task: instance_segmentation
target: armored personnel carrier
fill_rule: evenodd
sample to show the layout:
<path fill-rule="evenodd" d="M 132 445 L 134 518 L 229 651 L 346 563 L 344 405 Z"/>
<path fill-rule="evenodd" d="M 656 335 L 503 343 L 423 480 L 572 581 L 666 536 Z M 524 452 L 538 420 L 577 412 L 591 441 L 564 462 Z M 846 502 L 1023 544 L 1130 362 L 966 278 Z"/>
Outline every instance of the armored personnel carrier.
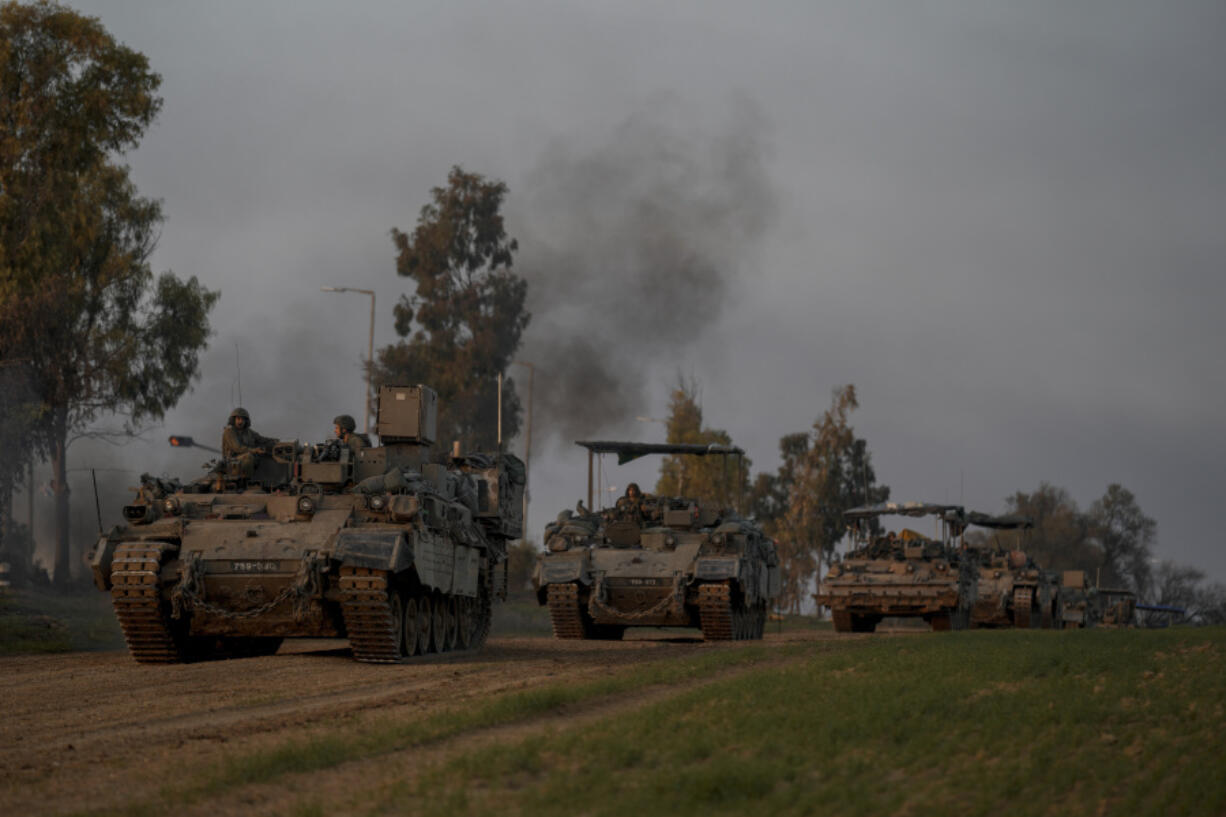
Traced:
<path fill-rule="evenodd" d="M 357 661 L 394 662 L 414 655 L 480 647 L 489 632 L 496 568 L 506 558 L 507 540 L 521 536 L 525 468 L 516 457 L 502 453 L 460 455 L 457 449 L 446 464 L 428 462 L 436 426 L 437 397 L 428 387 L 383 387 L 379 390 L 377 429 L 381 444 L 354 452 L 335 442 L 305 446 L 293 441 L 278 442 L 247 478 L 225 461 L 201 479 L 186 484 L 144 476 L 135 502 L 123 509 L 127 523 L 101 538 L 90 557 L 96 586 L 110 593 L 132 657 L 145 664 L 275 652 L 284 637 L 347 637 Z"/>
<path fill-rule="evenodd" d="M 1056 624 L 1063 629 L 1075 629 L 1095 627 L 1117 628 L 1133 626 L 1135 620 L 1136 598 L 1134 591 L 1124 589 L 1102 588 L 1088 584 L 1085 570 L 1063 571 L 1056 607 Z"/>
<path fill-rule="evenodd" d="M 549 607 L 554 636 L 567 639 L 620 639 L 629 627 L 699 627 L 705 640 L 737 640 L 762 638 L 769 603 L 779 596 L 781 579 L 775 544 L 752 522 L 708 499 L 646 496 L 619 499 L 618 506 L 600 513 L 592 512 L 591 480 L 593 455 L 616 453 L 620 464 L 647 454 L 742 456 L 739 448 L 719 446 L 606 442 L 580 442 L 589 452 L 589 494 L 587 507 L 580 505 L 577 514 L 566 510 L 545 531 L 546 552 L 539 557 L 532 580 L 540 603 Z"/>
<path fill-rule="evenodd" d="M 1053 628 L 1055 619 L 1058 586 L 1054 575 L 1040 568 L 1025 552 L 1020 538 L 1034 526 L 1030 518 L 1013 516 L 993 516 L 972 511 L 968 516 L 968 525 L 986 528 L 997 532 L 985 547 L 967 549 L 975 562 L 977 573 L 976 599 L 971 611 L 971 625 L 979 627 Z M 1015 532 L 1017 539 L 1008 546 L 999 538 L 1005 530 Z"/>
<path fill-rule="evenodd" d="M 963 629 L 968 626 L 970 610 L 975 600 L 975 575 L 970 561 L 964 557 L 959 541 L 967 522 L 962 506 L 912 502 L 906 503 L 889 502 L 847 510 L 844 515 L 853 531 L 854 545 L 842 560 L 831 565 L 815 601 L 831 609 L 834 626 L 837 632 L 872 632 L 884 617 L 921 617 L 935 630 Z M 935 517 L 940 530 L 932 539 L 908 528 L 897 534 L 875 535 L 873 522 L 881 516 Z"/>

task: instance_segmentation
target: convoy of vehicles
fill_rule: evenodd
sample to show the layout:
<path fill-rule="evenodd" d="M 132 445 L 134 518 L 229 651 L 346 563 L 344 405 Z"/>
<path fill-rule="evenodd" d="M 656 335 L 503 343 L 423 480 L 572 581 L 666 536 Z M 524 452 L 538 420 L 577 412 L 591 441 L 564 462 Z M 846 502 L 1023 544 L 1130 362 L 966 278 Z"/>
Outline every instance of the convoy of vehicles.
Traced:
<path fill-rule="evenodd" d="M 285 637 L 347 637 L 357 661 L 395 662 L 421 654 L 477 648 L 487 637 L 509 541 L 523 537 L 524 463 L 503 451 L 432 456 L 438 407 L 435 393 L 426 387 L 385 387 L 378 393 L 377 445 L 276 441 L 259 457 L 223 458 L 204 477 L 188 482 L 143 476 L 135 501 L 124 508 L 125 523 L 102 537 L 89 558 L 96 585 L 110 593 L 131 654 L 139 662 L 170 662 L 274 653 Z M 651 496 L 632 485 L 612 509 L 592 510 L 592 456 L 615 453 L 621 463 L 649 454 L 727 458 L 744 456 L 733 446 L 580 441 L 589 453 L 588 503 L 548 524 L 532 580 L 539 603 L 547 607 L 556 638 L 618 639 L 631 627 L 694 627 L 708 640 L 758 639 L 782 587 L 776 544 L 724 496 Z M 829 609 L 837 632 L 873 632 L 885 618 L 920 618 L 935 631 L 979 627 L 1118 627 L 1132 624 L 1137 602 L 1131 591 L 1089 586 L 1082 570 L 1055 574 L 1039 567 L 1023 548 L 1031 520 L 970 512 L 959 505 L 887 502 L 846 511 L 854 542 L 848 554 L 831 565 L 814 600 Z M 933 533 L 883 531 L 881 519 L 894 516 L 933 520 Z M 966 539 L 968 525 L 992 531 Z"/>

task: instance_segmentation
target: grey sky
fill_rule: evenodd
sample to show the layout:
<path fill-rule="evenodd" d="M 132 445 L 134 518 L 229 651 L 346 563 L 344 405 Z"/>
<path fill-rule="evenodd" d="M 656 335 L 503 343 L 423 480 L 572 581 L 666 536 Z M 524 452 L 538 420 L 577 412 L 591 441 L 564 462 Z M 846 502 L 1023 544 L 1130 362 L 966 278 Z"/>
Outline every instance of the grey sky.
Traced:
<path fill-rule="evenodd" d="M 585 342 L 634 375 L 626 417 L 590 434 L 657 439 L 663 429 L 632 418 L 661 415 L 678 371 L 701 381 L 708 422 L 727 429 L 761 468 L 775 468 L 778 437 L 809 427 L 837 384 L 855 382 L 863 405 L 853 419 L 896 497 L 956 501 L 988 511 L 1043 479 L 1068 488 L 1083 506 L 1120 481 L 1159 522 L 1159 556 L 1190 563 L 1226 580 L 1226 552 L 1214 538 L 1226 459 L 1223 424 L 1226 281 L 1226 7 L 1221 3 L 725 3 L 493 4 L 125 3 L 78 3 L 163 75 L 163 115 L 130 161 L 142 192 L 163 199 L 168 217 L 154 263 L 222 289 L 200 385 L 167 420 L 166 429 L 214 437 L 234 398 L 234 343 L 241 350 L 243 398 L 260 432 L 319 439 L 340 410 L 358 414 L 368 303 L 357 295 L 322 295 L 320 285 L 370 286 L 379 292 L 377 344 L 393 340 L 391 307 L 407 283 L 395 276 L 389 228 L 407 228 L 452 163 L 507 181 L 509 221 L 525 241 L 516 266 L 531 281 L 550 280 L 545 244 L 579 257 L 577 274 L 618 275 L 608 257 L 633 219 L 618 217 L 625 185 L 576 182 L 575 168 L 614 154 L 631 161 L 651 153 L 615 150 L 628 122 L 645 120 L 692 161 L 697 173 L 672 186 L 678 200 L 710 205 L 738 191 L 755 190 L 768 212 L 756 228 L 740 214 L 698 219 L 687 209 L 672 224 L 700 259 L 715 258 L 722 295 L 679 337 L 637 331 L 633 343 L 609 335 L 617 316 L 667 319 L 670 309 L 633 310 L 633 300 L 586 287 L 577 303 L 532 297 L 537 311 L 523 354 Z M 539 425 L 532 469 L 533 531 L 581 496 L 584 456 Z M 159 432 L 120 453 L 126 467 L 192 473 L 197 457 L 166 450 Z M 568 185 L 570 195 L 590 193 L 590 237 L 546 195 Z M 735 139 L 748 140 L 757 169 L 747 177 L 720 163 Z M 585 402 L 537 372 L 538 405 Z M 616 471 L 611 482 L 652 481 L 651 464 Z M 73 465 L 107 462 L 112 453 L 82 445 Z"/>

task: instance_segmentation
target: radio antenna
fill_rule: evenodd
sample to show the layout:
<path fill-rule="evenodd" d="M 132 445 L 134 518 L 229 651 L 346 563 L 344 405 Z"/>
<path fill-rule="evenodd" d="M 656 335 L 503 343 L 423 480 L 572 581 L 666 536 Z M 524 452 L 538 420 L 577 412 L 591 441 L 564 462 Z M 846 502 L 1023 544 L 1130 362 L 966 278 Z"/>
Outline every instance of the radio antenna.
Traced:
<path fill-rule="evenodd" d="M 502 449 L 502 397 L 503 375 L 500 371 L 497 376 L 497 445 L 500 453 Z"/>
<path fill-rule="evenodd" d="M 241 387 L 241 378 L 240 359 L 238 342 L 235 342 L 235 356 L 236 376 L 238 396 L 238 404 L 243 406 L 243 401 Z"/>

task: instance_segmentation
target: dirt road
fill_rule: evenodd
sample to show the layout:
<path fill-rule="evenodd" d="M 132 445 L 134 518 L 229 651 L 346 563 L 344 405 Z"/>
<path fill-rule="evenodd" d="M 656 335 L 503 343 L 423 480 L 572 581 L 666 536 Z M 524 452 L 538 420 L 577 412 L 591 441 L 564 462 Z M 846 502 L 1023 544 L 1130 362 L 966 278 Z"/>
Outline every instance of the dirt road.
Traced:
<path fill-rule="evenodd" d="M 343 642 L 318 641 L 288 642 L 277 656 L 186 665 L 144 666 L 134 664 L 125 652 L 85 653 L 0 659 L 0 814 L 54 814 L 115 808 L 156 797 L 162 787 L 220 762 L 223 757 L 317 735 L 372 718 L 412 717 L 513 691 L 599 678 L 653 661 L 672 660 L 709 649 L 739 649 L 735 644 L 713 645 L 689 638 L 636 638 L 622 642 L 579 642 L 537 638 L 495 638 L 478 653 L 436 657 L 393 666 L 353 663 Z M 831 636 L 807 633 L 767 636 L 767 645 Z"/>

